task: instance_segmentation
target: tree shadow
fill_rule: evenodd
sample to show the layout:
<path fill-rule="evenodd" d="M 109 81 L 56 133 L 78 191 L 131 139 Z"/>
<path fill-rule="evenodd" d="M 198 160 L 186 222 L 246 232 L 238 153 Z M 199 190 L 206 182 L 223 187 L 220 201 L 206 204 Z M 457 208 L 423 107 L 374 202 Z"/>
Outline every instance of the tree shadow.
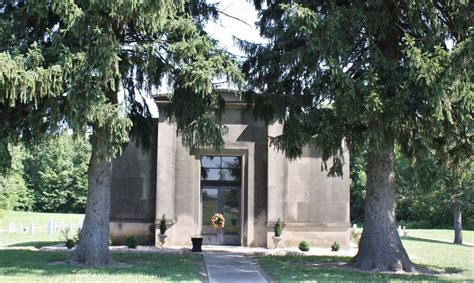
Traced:
<path fill-rule="evenodd" d="M 412 281 L 450 281 L 439 277 L 441 275 L 449 275 L 457 273 L 461 273 L 465 270 L 450 267 L 439 269 L 424 265 L 416 264 L 417 272 L 415 273 L 392 272 L 388 271 L 381 272 L 365 271 L 355 267 L 350 262 L 351 257 L 323 256 L 278 256 L 268 257 L 260 256 L 256 258 L 264 268 L 272 277 L 280 279 L 287 278 L 291 278 L 296 281 L 303 280 L 320 280 L 324 281 L 328 280 L 335 281 L 365 281 L 392 282 L 393 280 Z"/>
<path fill-rule="evenodd" d="M 405 236 L 407 237 L 402 237 L 402 240 L 408 240 L 422 242 L 432 243 L 449 245 L 450 246 L 471 247 L 473 246 L 462 244 L 464 245 L 456 245 L 450 242 L 446 241 L 432 239 L 420 238 L 421 237 Z"/>
<path fill-rule="evenodd" d="M 64 243 L 64 241 L 31 241 L 29 242 L 22 242 L 8 245 L 5 247 L 31 247 L 38 248 L 38 249 L 45 246 L 51 246 L 56 245 L 62 243 Z"/>
<path fill-rule="evenodd" d="M 62 276 L 76 274 L 80 276 L 92 276 L 105 277 L 105 279 L 98 279 L 97 281 L 104 280 L 110 281 L 115 280 L 122 281 L 117 276 L 123 275 L 136 277 L 138 282 L 140 276 L 149 277 L 155 277 L 160 280 L 171 281 L 200 281 L 204 279 L 202 257 L 195 255 L 177 255 L 129 253 L 125 254 L 113 253 L 112 255 L 114 260 L 120 262 L 128 263 L 134 266 L 125 268 L 119 267 L 97 268 L 93 268 L 75 265 L 67 263 L 70 254 L 65 252 L 45 252 L 25 250 L 0 250 L 0 275 L 15 277 L 21 281 L 48 281 L 55 277 L 59 280 Z M 114 276 L 107 279 L 108 276 Z"/>

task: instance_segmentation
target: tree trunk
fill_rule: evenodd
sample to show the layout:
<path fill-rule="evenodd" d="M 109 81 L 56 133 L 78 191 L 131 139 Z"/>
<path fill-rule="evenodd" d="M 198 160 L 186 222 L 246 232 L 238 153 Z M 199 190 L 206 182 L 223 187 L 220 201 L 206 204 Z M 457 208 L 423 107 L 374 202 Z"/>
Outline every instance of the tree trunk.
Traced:
<path fill-rule="evenodd" d="M 72 255 L 71 261 L 89 266 L 96 267 L 105 266 L 111 263 L 112 259 L 109 250 L 109 226 L 110 204 L 110 195 L 111 179 L 112 163 L 105 161 L 101 156 L 101 152 L 107 152 L 107 145 L 99 140 L 95 149 L 93 148 L 88 170 L 88 190 L 86 212 L 79 243 Z"/>
<path fill-rule="evenodd" d="M 359 250 L 356 256 L 352 260 L 353 265 L 364 270 L 377 271 L 398 271 L 403 270 L 409 272 L 414 271 L 414 266 L 410 260 L 402 244 L 396 229 L 395 214 L 395 189 L 394 185 L 395 179 L 394 160 L 395 162 L 393 142 L 391 145 L 384 149 L 368 151 L 366 199 L 364 213 L 364 224 L 362 236 L 359 245 Z"/>
<path fill-rule="evenodd" d="M 461 207 L 459 202 L 455 202 L 453 210 L 454 214 L 454 244 L 462 245 L 462 214 Z"/>

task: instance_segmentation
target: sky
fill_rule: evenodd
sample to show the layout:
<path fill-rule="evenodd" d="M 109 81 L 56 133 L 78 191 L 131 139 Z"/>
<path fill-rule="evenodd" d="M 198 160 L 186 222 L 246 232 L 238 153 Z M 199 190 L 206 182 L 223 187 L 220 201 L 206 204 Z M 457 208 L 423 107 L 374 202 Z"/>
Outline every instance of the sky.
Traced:
<path fill-rule="evenodd" d="M 222 0 L 214 2 L 209 1 L 209 4 L 215 3 L 219 3 L 218 10 L 224 12 L 219 14 L 219 19 L 216 21 L 210 21 L 205 29 L 212 38 L 219 40 L 219 46 L 228 52 L 237 56 L 245 56 L 243 54 L 235 43 L 234 37 L 248 41 L 261 43 L 265 41 L 260 37 L 254 23 L 257 21 L 257 12 L 254 8 L 253 4 L 248 2 L 248 0 Z M 152 117 L 158 117 L 158 109 L 152 98 L 144 94 L 143 100 L 145 99 L 151 113 Z M 159 88 L 158 93 L 169 93 L 173 90 L 165 83 Z M 232 88 L 231 86 L 222 85 L 222 87 Z M 235 18 L 241 19 L 239 20 L 233 18 Z"/>
<path fill-rule="evenodd" d="M 237 37 L 237 38 L 260 43 L 263 41 L 255 27 L 255 23 L 257 20 L 257 11 L 254 9 L 253 4 L 248 2 L 248 0 L 222 0 L 214 2 L 215 3 L 219 3 L 218 10 L 224 12 L 220 14 L 217 22 L 209 22 L 206 30 L 210 36 L 218 40 L 220 44 L 220 46 L 229 52 L 236 55 L 244 55 L 234 43 L 233 37 Z M 231 17 L 237 18 L 245 22 L 244 23 Z M 230 17 L 226 16 L 225 14 L 232 16 Z"/>

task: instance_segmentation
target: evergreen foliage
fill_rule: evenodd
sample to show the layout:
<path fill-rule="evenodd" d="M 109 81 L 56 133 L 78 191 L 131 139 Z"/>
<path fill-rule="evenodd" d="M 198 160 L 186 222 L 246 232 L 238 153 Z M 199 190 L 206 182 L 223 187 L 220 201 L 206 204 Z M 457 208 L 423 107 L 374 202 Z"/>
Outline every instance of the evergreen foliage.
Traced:
<path fill-rule="evenodd" d="M 216 17 L 216 8 L 201 1 L 164 1 L 157 1 L 64 1 L 55 2 L 35 1 L 7 1 L 0 4 L 1 33 L 0 38 L 0 104 L 4 118 L 0 128 L 2 138 L 0 151 L 3 169 L 11 167 L 7 144 L 22 141 L 30 143 L 59 132 L 67 125 L 77 133 L 82 132 L 89 127 L 93 132 L 91 139 L 92 149 L 105 161 L 120 153 L 123 144 L 127 142 L 132 123 L 136 123 L 135 130 L 144 129 L 143 118 L 150 115 L 147 106 L 142 99 L 143 93 L 156 91 L 166 77 L 175 90 L 171 99 L 175 106 L 195 102 L 192 112 L 186 113 L 180 112 L 181 107 L 173 107 L 179 130 L 185 137 L 184 142 L 189 146 L 220 145 L 222 126 L 218 125 L 214 112 L 220 107 L 220 99 L 213 91 L 212 79 L 221 76 L 227 76 L 237 82 L 241 81 L 239 71 L 233 61 L 222 51 L 215 48 L 215 42 L 202 31 L 202 24 L 210 17 Z M 146 144 L 147 131 L 132 131 L 138 140 Z M 107 149 L 98 149 L 98 137 L 107 141 Z M 119 104 L 117 92 L 124 92 L 125 101 Z M 122 110 L 128 114 L 128 118 L 120 114 Z M 203 135 L 193 135 L 197 131 L 203 131 Z"/>
<path fill-rule="evenodd" d="M 11 167 L 11 156 L 8 150 L 8 144 L 22 142 L 29 146 L 48 136 L 56 135 L 69 128 L 79 135 L 90 130 L 91 156 L 88 173 L 89 188 L 82 240 L 74 252 L 73 259 L 91 266 L 103 266 L 109 264 L 111 260 L 107 244 L 108 232 L 111 159 L 121 152 L 123 145 L 128 142 L 130 133 L 138 143 L 149 144 L 150 128 L 150 112 L 144 100 L 145 95 L 157 91 L 166 77 L 174 91 L 170 97 L 171 105 L 169 112 L 176 121 L 178 132 L 182 134 L 184 144 L 190 148 L 208 146 L 218 147 L 224 143 L 221 136 L 225 129 L 216 118 L 222 105 L 220 98 L 213 89 L 212 79 L 220 77 L 225 77 L 237 83 L 241 82 L 241 75 L 233 59 L 216 47 L 216 42 L 208 37 L 202 26 L 208 19 L 217 15 L 215 5 L 207 5 L 203 0 L 147 0 L 91 1 L 72 0 L 68 1 L 5 1 L 0 3 L 0 107 L 2 115 L 0 122 L 0 168 L 4 170 Z"/>
<path fill-rule="evenodd" d="M 343 138 L 351 151 L 367 148 L 367 193 L 364 220 L 364 228 L 358 254 L 352 262 L 359 268 L 371 270 L 415 270 L 395 230 L 394 148 L 397 143 L 404 152 L 415 155 L 443 136 L 446 126 L 455 128 L 463 144 L 472 144 L 473 68 L 473 17 L 471 1 L 376 1 L 270 1 L 254 0 L 255 6 L 260 11 L 258 25 L 261 35 L 269 40 L 266 44 L 257 44 L 241 41 L 240 46 L 249 56 L 243 67 L 248 81 L 247 99 L 252 105 L 256 116 L 270 122 L 277 120 L 284 122 L 283 135 L 271 138 L 271 144 L 291 158 L 299 157 L 305 145 L 317 146 L 321 150 L 323 161 L 332 160 L 328 175 L 342 175 L 342 143 Z"/>
<path fill-rule="evenodd" d="M 161 219 L 160 218 L 159 226 L 160 234 L 163 235 L 164 235 L 167 229 L 166 222 L 165 214 L 164 213 Z"/>
<path fill-rule="evenodd" d="M 280 237 L 282 233 L 284 226 L 284 222 L 280 219 L 282 218 L 278 218 L 276 223 L 274 227 L 274 233 L 275 237 Z"/>

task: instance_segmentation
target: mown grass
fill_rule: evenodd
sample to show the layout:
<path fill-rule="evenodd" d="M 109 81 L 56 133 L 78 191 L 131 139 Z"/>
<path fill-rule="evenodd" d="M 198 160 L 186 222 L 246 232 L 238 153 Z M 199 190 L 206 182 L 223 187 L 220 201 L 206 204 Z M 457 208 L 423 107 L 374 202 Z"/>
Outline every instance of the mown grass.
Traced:
<path fill-rule="evenodd" d="M 69 257 L 69 253 L 44 252 L 24 250 L 0 250 L 0 282 L 120 282 L 151 282 L 174 281 L 202 281 L 205 277 L 203 271 L 203 262 L 201 256 L 195 255 L 170 255 L 142 253 L 124 254 L 113 254 L 113 258 L 117 261 L 130 264 L 130 267 L 104 268 L 89 268 L 76 266 L 64 263 Z"/>
<path fill-rule="evenodd" d="M 474 247 L 454 245 L 454 244 L 440 242 L 415 238 L 406 238 L 402 240 L 403 244 L 414 263 L 447 270 L 460 270 L 461 272 L 445 278 L 453 278 L 469 280 L 474 280 Z"/>
<path fill-rule="evenodd" d="M 337 268 L 332 268 L 316 267 L 315 263 L 330 262 L 336 263 L 341 262 L 348 262 L 351 257 L 305 256 L 265 256 L 257 257 L 258 261 L 267 274 L 277 281 L 281 282 L 296 281 L 357 281 L 361 282 L 368 281 L 386 282 L 404 280 L 402 281 L 465 280 L 474 280 L 474 248 L 466 246 L 458 246 L 441 242 L 407 238 L 409 239 L 403 239 L 403 243 L 414 263 L 426 267 L 441 269 L 447 271 L 447 274 L 429 276 L 425 275 L 413 275 L 382 273 L 369 273 L 360 271 Z"/>
<path fill-rule="evenodd" d="M 279 282 L 291 282 L 295 281 L 316 282 L 333 282 L 338 281 L 349 282 L 365 282 L 369 281 L 382 282 L 387 282 L 397 280 L 401 280 L 416 281 L 420 280 L 424 281 L 437 279 L 434 277 L 429 276 L 409 275 L 361 272 L 342 268 L 334 268 L 316 267 L 315 264 L 320 263 L 347 263 L 351 257 L 323 256 L 261 256 L 256 258 L 260 265 L 267 274 L 275 280 Z"/>
<path fill-rule="evenodd" d="M 49 213 L 28 212 L 14 211 L 5 211 L 3 218 L 0 219 L 0 246 L 30 246 L 38 248 L 42 246 L 54 244 L 63 241 L 60 231 L 56 231 L 52 236 L 48 235 L 47 226 L 49 221 L 54 221 L 58 223 L 62 220 L 66 224 L 72 223 L 76 225 L 83 222 L 84 214 L 71 214 Z M 18 227 L 18 222 L 23 224 L 24 234 L 10 233 L 7 232 L 10 222 L 14 222 Z M 35 229 L 35 233 L 32 235 L 28 234 L 30 222 L 34 223 Z"/>
<path fill-rule="evenodd" d="M 454 229 L 408 229 L 408 236 L 411 237 L 420 238 L 439 239 L 445 241 L 452 242 L 454 239 Z M 468 231 L 466 230 L 462 232 L 463 236 L 463 241 L 470 244 L 474 244 L 474 231 Z"/>

